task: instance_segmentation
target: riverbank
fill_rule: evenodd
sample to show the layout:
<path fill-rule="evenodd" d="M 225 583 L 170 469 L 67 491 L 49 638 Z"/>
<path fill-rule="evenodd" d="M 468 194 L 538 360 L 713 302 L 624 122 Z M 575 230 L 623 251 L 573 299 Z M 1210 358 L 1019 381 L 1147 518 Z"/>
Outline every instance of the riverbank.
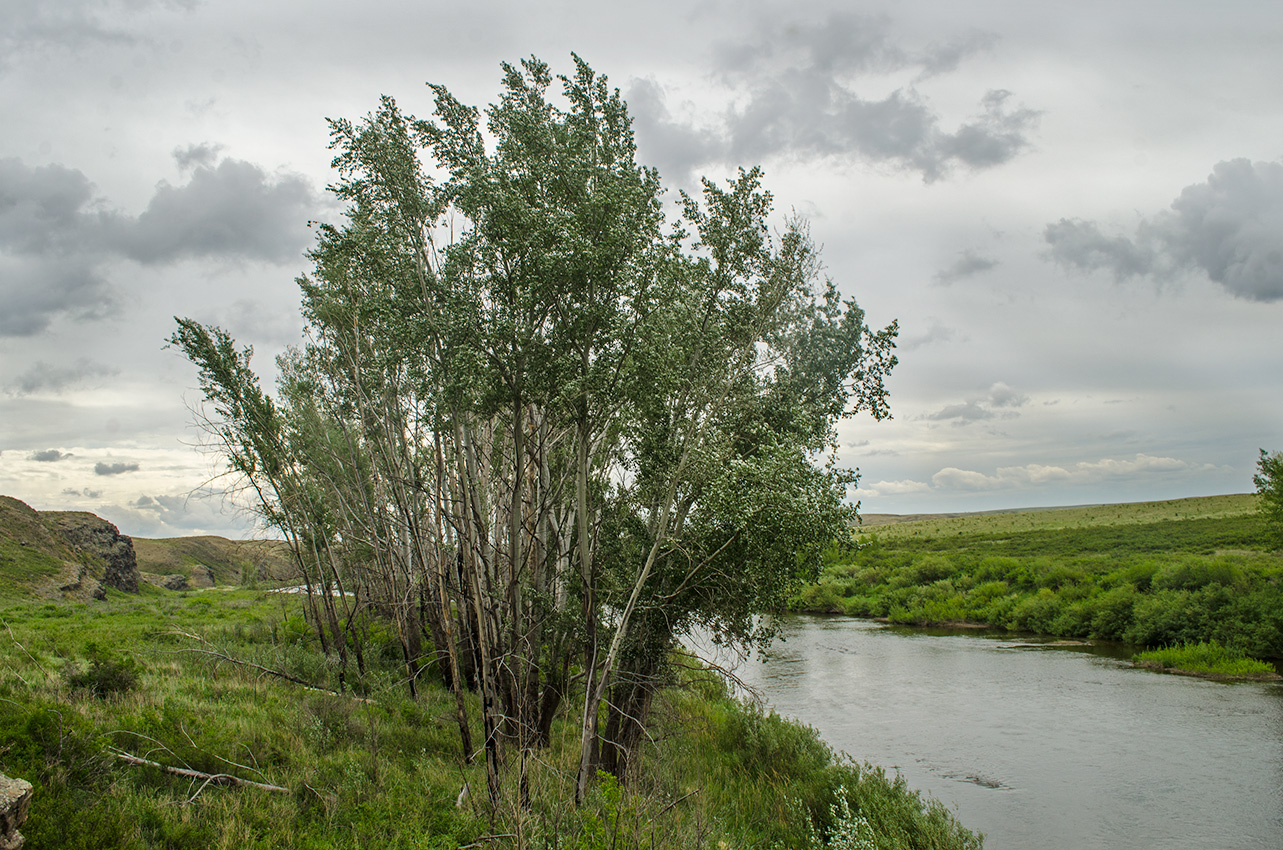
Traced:
<path fill-rule="evenodd" d="M 921 797 L 893 774 L 836 755 L 813 730 L 732 699 L 720 677 L 688 664 L 656 699 L 649 738 L 626 787 L 605 776 L 583 808 L 572 805 L 579 725 L 563 712 L 546 746 L 525 763 L 530 806 L 518 805 L 522 763 L 514 751 L 504 766 L 504 796 L 497 810 L 488 806 L 484 766 L 461 760 L 450 691 L 425 677 L 413 699 L 401 678 L 398 644 L 377 622 L 368 623 L 365 675 L 350 677 L 342 694 L 335 673 L 302 620 L 298 597 L 237 589 L 171 592 L 148 586 L 135 596 L 113 592 L 93 603 L 0 600 L 0 771 L 36 786 L 29 819 L 22 829 L 31 847 L 88 848 L 234 847 L 253 848 L 441 847 L 709 848 L 739 846 L 816 850 L 845 828 L 866 822 L 882 848 L 974 850 L 981 842 L 938 803 Z M 479 707 L 470 695 L 467 711 L 479 731 Z M 264 673 L 278 670 L 319 690 Z"/>
<path fill-rule="evenodd" d="M 1241 651 L 1220 645 L 1216 640 L 1141 652 L 1133 658 L 1137 666 L 1166 673 L 1203 678 L 1216 681 L 1253 681 L 1258 682 L 1277 681 L 1281 678 L 1273 664 L 1248 657 Z"/>
<path fill-rule="evenodd" d="M 1101 639 L 1154 648 L 1213 640 L 1257 658 L 1283 658 L 1283 555 L 1270 549 L 1269 535 L 1251 494 L 1169 502 L 932 518 L 863 528 L 855 552 L 833 552 L 818 582 L 804 587 L 791 604 L 795 612 L 838 613 L 909 625 L 982 624 L 998 629 L 1074 639 Z"/>

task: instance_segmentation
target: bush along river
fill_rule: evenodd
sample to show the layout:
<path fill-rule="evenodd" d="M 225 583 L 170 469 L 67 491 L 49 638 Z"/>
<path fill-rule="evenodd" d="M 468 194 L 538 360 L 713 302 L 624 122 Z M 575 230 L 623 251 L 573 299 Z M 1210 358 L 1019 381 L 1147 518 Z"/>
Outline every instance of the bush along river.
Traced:
<path fill-rule="evenodd" d="M 872 621 L 835 617 L 792 616 L 781 619 L 782 636 L 765 655 L 742 664 L 738 675 L 776 711 L 815 727 L 829 744 L 861 761 L 900 771 L 911 787 L 923 790 L 952 808 L 965 826 L 984 833 L 987 850 L 1134 850 L 1197 848 L 1278 850 L 1283 844 L 1283 685 L 1276 683 L 1221 683 L 1151 672 L 1132 666 L 1130 647 L 1030 639 L 986 633 L 884 626 Z"/>

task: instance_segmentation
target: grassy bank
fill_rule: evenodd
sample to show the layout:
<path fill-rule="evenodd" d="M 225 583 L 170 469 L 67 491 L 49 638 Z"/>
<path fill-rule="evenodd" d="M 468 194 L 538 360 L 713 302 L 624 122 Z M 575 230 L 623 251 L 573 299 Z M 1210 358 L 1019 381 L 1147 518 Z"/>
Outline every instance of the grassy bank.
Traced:
<path fill-rule="evenodd" d="M 1278 679 L 1277 670 L 1273 664 L 1246 657 L 1242 651 L 1220 645 L 1216 640 L 1140 652 L 1135 658 L 1138 664 L 1167 672 L 1175 672 L 1211 678 L 1238 679 Z"/>
<path fill-rule="evenodd" d="M 886 618 L 895 623 L 926 625 L 968 622 L 1062 637 L 1106 639 L 1153 647 L 1213 641 L 1255 657 L 1283 658 L 1283 557 L 1271 549 L 1265 523 L 1256 512 L 1254 495 L 1241 495 L 1127 505 L 925 518 L 866 526 L 861 533 L 862 548 L 846 557 L 835 554 L 819 582 L 806 588 L 795 601 L 795 610 Z"/>
<path fill-rule="evenodd" d="M 496 812 L 488 806 L 483 768 L 462 763 L 448 690 L 426 681 L 414 700 L 401 680 L 397 644 L 372 624 L 367 671 L 344 696 L 311 689 L 217 657 L 213 651 L 330 688 L 334 672 L 297 613 L 298 597 L 222 589 L 175 593 L 147 588 L 136 598 L 112 591 L 104 603 L 0 601 L 0 771 L 36 785 L 32 813 L 23 830 L 31 847 L 98 848 L 560 847 L 573 848 L 820 847 L 834 841 L 879 848 L 974 848 L 981 844 L 935 802 L 924 801 L 897 778 L 835 756 L 813 731 L 735 701 L 712 674 L 691 666 L 660 699 L 636 776 L 626 789 L 606 778 L 581 810 L 571 804 L 577 747 L 575 718 L 567 717 L 528 765 L 532 806 L 524 812 L 509 798 Z M 228 775 L 281 789 L 234 787 L 125 762 L 120 754 L 209 775 Z M 520 765 L 513 755 L 504 788 L 515 792 Z M 475 792 L 458 802 L 464 784 Z"/>

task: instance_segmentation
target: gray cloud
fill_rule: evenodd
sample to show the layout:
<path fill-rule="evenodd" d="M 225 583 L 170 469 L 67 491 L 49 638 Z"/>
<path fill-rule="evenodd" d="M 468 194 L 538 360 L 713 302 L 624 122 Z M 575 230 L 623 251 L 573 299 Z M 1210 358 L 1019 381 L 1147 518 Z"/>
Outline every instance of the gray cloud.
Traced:
<path fill-rule="evenodd" d="M 217 534 L 235 537 L 247 535 L 254 526 L 252 515 L 238 510 L 223 498 L 214 498 L 208 493 L 196 493 L 191 496 L 158 494 L 141 496 L 136 499 L 119 504 L 101 505 L 95 512 L 114 523 L 125 533 L 138 537 L 167 537 L 195 534 Z"/>
<path fill-rule="evenodd" d="M 127 463 L 119 462 L 115 463 L 97 462 L 94 467 L 94 474 L 101 476 L 111 476 L 125 473 L 138 471 L 140 467 L 138 463 Z"/>
<path fill-rule="evenodd" d="M 948 267 L 937 272 L 934 277 L 938 283 L 946 284 L 990 270 L 999 265 L 998 260 L 982 256 L 969 249 L 959 253 L 958 259 Z"/>
<path fill-rule="evenodd" d="M 306 228 L 307 214 L 315 211 L 320 202 L 307 179 L 299 175 L 270 176 L 253 163 L 225 158 L 217 166 L 195 165 L 185 186 L 173 186 L 163 181 L 121 246 L 130 257 L 148 265 L 195 257 L 231 258 L 284 262 L 297 259 L 310 237 Z"/>
<path fill-rule="evenodd" d="M 224 145 L 209 143 L 189 145 L 175 149 L 172 154 L 179 168 L 184 171 L 198 166 L 211 167 L 216 164 L 219 153 L 224 149 Z"/>
<path fill-rule="evenodd" d="M 924 417 L 930 421 L 951 421 L 956 425 L 965 425 L 973 422 L 999 418 L 1014 418 L 1020 415 L 1014 411 L 1029 402 L 1029 396 L 1001 382 L 996 382 L 984 395 L 968 399 L 963 402 L 949 405 Z"/>
<path fill-rule="evenodd" d="M 717 131 L 688 125 L 673 119 L 665 100 L 665 94 L 661 86 L 652 79 L 633 79 L 624 93 L 630 114 L 638 127 L 643 128 L 639 134 L 638 147 L 646 164 L 657 168 L 666 179 L 681 182 L 687 180 L 694 169 L 717 158 L 726 146 Z"/>
<path fill-rule="evenodd" d="M 1002 164 L 1026 149 L 1040 113 L 1028 108 L 1009 106 L 1010 92 L 990 91 L 982 98 L 977 116 L 951 132 L 941 127 L 941 119 L 912 86 L 898 88 L 879 100 L 859 95 L 855 86 L 860 75 L 917 70 L 918 80 L 951 71 L 968 56 L 992 46 L 995 37 L 975 32 L 955 42 L 916 53 L 893 43 L 887 18 L 835 12 L 822 22 L 780 26 L 773 20 L 753 41 L 720 47 L 716 54 L 718 75 L 731 86 L 748 91 L 747 100 L 722 115 L 721 126 L 710 130 L 676 125 L 658 100 L 657 89 L 634 86 L 634 94 L 642 96 L 637 121 L 643 149 L 653 142 L 662 156 L 684 171 L 717 158 L 737 162 L 756 162 L 773 155 L 858 157 L 919 172 L 928 183 L 945 176 L 956 166 L 980 169 Z"/>
<path fill-rule="evenodd" d="M 56 4 L 39 0 L 6 0 L 0 7 L 0 71 L 8 66 L 14 58 L 22 54 L 53 49 L 62 51 L 75 50 L 102 44 L 127 46 L 137 44 L 140 39 L 119 25 L 123 13 L 144 11 L 149 8 L 190 9 L 196 5 L 196 0 L 60 0 Z"/>
<path fill-rule="evenodd" d="M 64 488 L 61 495 L 73 497 L 85 497 L 93 499 L 99 498 L 102 494 L 102 491 L 96 490 L 92 490 L 86 487 L 81 490 L 69 488 Z"/>
<path fill-rule="evenodd" d="M 56 449 L 49 449 L 47 450 L 37 451 L 32 454 L 29 459 L 38 462 L 55 462 L 73 457 L 75 455 L 68 453 L 64 453 Z"/>
<path fill-rule="evenodd" d="M 1169 208 L 1140 223 L 1133 237 L 1106 235 L 1095 222 L 1064 219 L 1047 225 L 1043 235 L 1050 248 L 1050 256 L 1061 264 L 1084 271 L 1110 270 L 1118 280 L 1145 275 L 1162 282 L 1183 271 L 1197 270 L 1226 289 L 1233 296 L 1254 301 L 1277 301 L 1283 297 L 1283 164 L 1239 159 L 1217 163 L 1206 182 L 1185 187 Z"/>
<path fill-rule="evenodd" d="M 908 333 L 903 335 L 897 345 L 900 350 L 911 351 L 939 342 L 947 342 L 958 338 L 959 332 L 954 328 L 945 326 L 938 321 L 932 320 L 928 329 L 921 333 Z"/>
<path fill-rule="evenodd" d="M 0 336 L 26 336 L 42 332 L 57 315 L 82 320 L 110 315 L 117 307 L 116 295 L 102 270 L 113 259 L 129 259 L 152 266 L 192 258 L 206 258 L 283 263 L 298 259 L 311 237 L 305 225 L 323 203 L 306 178 L 298 175 L 271 175 L 252 163 L 226 158 L 212 165 L 218 147 L 198 144 L 175 152 L 175 157 L 187 175 L 187 182 L 177 186 L 161 181 L 146 209 L 137 218 L 112 210 L 94 196 L 93 185 L 82 172 L 57 164 L 31 168 L 15 158 L 0 159 Z"/>
<path fill-rule="evenodd" d="M 81 357 L 71 366 L 55 366 L 42 361 L 36 361 L 6 387 L 11 395 L 27 395 L 42 392 L 59 393 L 72 386 L 92 379 L 116 375 L 119 369 L 90 361 L 88 358 Z"/>

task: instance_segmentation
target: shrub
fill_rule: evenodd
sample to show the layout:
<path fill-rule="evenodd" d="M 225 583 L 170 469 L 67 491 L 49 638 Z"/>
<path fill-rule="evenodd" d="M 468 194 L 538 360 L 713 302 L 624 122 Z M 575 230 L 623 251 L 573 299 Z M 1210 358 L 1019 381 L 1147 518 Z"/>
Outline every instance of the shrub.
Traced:
<path fill-rule="evenodd" d="M 131 657 L 118 655 L 93 643 L 88 643 L 84 649 L 88 662 L 88 667 L 69 666 L 64 674 L 67 684 L 75 690 L 88 690 L 92 695 L 100 698 L 133 690 L 138 686 L 140 667 Z"/>

